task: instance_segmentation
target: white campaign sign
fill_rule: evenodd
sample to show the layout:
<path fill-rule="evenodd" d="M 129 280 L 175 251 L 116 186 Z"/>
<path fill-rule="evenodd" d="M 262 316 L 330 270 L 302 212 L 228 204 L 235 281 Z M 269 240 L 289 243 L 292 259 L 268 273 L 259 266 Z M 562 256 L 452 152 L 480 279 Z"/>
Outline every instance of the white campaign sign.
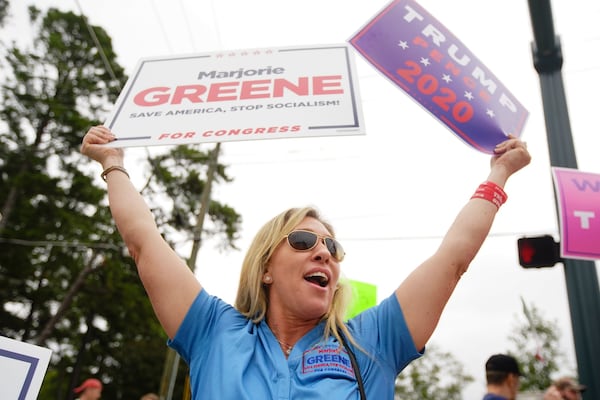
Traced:
<path fill-rule="evenodd" d="M 318 136 L 355 135 L 364 134 L 363 119 L 359 96 L 356 72 L 351 50 L 347 44 L 337 45 L 243 50 L 142 59 L 124 87 L 106 124 L 118 138 L 112 145 L 116 147 L 161 145 Z"/>
<path fill-rule="evenodd" d="M 31 400 L 36 400 L 38 396 L 48 364 L 50 360 L 51 350 L 46 348 L 41 347 L 0 336 L 0 399 Z"/>

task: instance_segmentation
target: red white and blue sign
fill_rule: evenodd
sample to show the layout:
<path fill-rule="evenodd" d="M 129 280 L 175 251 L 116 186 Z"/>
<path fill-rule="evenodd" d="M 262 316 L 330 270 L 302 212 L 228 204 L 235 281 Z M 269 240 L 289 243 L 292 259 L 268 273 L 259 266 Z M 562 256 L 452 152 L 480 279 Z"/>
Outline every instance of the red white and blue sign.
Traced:
<path fill-rule="evenodd" d="M 566 258 L 600 260 L 600 174 L 588 173 L 574 169 L 553 167 L 552 171 L 559 204 L 561 240 L 561 257 Z"/>
<path fill-rule="evenodd" d="M 349 41 L 354 48 L 383 74 L 412 97 L 450 129 L 467 144 L 484 153 L 492 154 L 495 146 L 506 139 L 509 133 L 519 138 L 529 113 L 489 69 L 459 40 L 415 1 L 407 0 L 397 0 L 392 2 L 354 35 Z"/>
<path fill-rule="evenodd" d="M 306 137 L 361 135 L 365 132 L 353 55 L 348 43 L 327 45 L 234 50 L 206 53 L 145 58 L 139 61 L 134 73 L 130 76 L 105 124 L 118 138 L 109 145 L 116 147 L 163 145 L 182 145 L 196 143 Z"/>

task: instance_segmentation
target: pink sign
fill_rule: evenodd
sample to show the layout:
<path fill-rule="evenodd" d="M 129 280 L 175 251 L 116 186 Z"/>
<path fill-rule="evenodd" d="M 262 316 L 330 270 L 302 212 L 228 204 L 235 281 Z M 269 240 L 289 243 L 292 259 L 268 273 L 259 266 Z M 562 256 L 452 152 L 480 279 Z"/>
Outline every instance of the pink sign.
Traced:
<path fill-rule="evenodd" d="M 586 173 L 573 169 L 553 167 L 552 171 L 557 195 L 559 202 L 561 238 L 561 256 L 565 258 L 590 259 L 600 259 L 600 174 Z"/>

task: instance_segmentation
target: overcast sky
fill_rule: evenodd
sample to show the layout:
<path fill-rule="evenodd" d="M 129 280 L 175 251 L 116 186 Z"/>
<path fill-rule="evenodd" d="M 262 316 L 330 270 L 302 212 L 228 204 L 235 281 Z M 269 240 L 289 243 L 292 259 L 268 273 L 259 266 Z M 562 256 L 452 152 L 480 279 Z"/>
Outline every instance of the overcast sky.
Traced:
<path fill-rule="evenodd" d="M 355 52 L 366 132 L 365 136 L 225 143 L 220 161 L 231 166 L 227 169 L 234 182 L 214 189 L 214 198 L 235 208 L 244 218 L 238 252 L 219 254 L 209 240 L 200 252 L 196 272 L 206 290 L 233 303 L 243 252 L 259 227 L 276 213 L 291 206 L 316 205 L 335 226 L 348 255 L 342 266 L 348 278 L 369 282 L 378 286 L 378 300 L 388 296 L 411 270 L 432 253 L 456 214 L 489 172 L 489 157 L 467 146 L 402 91 L 391 84 Z M 540 309 L 544 319 L 558 321 L 562 334 L 561 347 L 570 359 L 563 372 L 573 372 L 575 361 L 563 266 L 529 271 L 519 267 L 515 241 L 523 235 L 552 234 L 559 239 L 538 76 L 532 65 L 530 47 L 532 32 L 526 0 L 423 0 L 419 3 L 466 45 L 486 65 L 531 113 L 523 132 L 533 158 L 532 164 L 511 179 L 506 188 L 509 199 L 499 212 L 491 234 L 450 300 L 431 342 L 454 354 L 477 380 L 465 389 L 465 399 L 477 399 L 485 392 L 484 364 L 489 355 L 513 349 L 507 339 L 517 321 L 523 323 L 520 296 Z M 130 74 L 139 59 L 145 57 L 238 49 L 343 43 L 385 5 L 388 1 L 308 0 L 299 1 L 255 0 L 221 0 L 217 1 L 167 0 L 78 0 L 92 24 L 102 26 L 112 37 L 119 61 Z M 600 65 L 600 40 L 600 3 L 591 0 L 553 1 L 556 34 L 560 34 L 565 62 L 563 72 L 579 170 L 600 174 L 600 133 L 595 119 Z M 27 1 L 11 1 L 15 18 L 7 27 L 25 40 L 31 35 L 24 18 Z M 139 188 L 144 184 L 143 171 L 135 170 L 143 151 L 129 148 L 126 164 Z M 76 0 L 38 0 L 33 3 L 42 8 L 51 6 L 78 12 Z"/>

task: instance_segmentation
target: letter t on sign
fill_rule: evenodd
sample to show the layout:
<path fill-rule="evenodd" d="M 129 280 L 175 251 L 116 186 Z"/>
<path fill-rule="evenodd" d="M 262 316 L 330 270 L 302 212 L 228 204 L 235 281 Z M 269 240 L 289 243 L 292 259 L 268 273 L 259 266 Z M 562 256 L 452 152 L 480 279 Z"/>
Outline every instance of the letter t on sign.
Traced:
<path fill-rule="evenodd" d="M 595 213 L 592 211 L 579 211 L 575 210 L 573 214 L 580 219 L 580 225 L 582 229 L 589 229 L 590 227 L 590 219 L 596 218 L 595 217 Z"/>

